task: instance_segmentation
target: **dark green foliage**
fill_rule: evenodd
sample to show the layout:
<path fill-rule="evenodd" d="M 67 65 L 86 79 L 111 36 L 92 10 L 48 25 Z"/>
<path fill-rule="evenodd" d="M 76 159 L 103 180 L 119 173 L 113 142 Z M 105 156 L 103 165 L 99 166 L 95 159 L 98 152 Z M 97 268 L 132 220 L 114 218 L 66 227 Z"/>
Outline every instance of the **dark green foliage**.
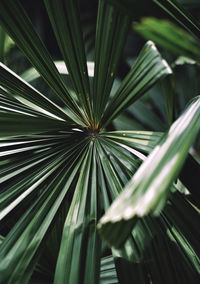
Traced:
<path fill-rule="evenodd" d="M 199 163 L 188 157 L 180 177 L 185 186 L 179 180 L 179 174 L 198 133 L 200 122 L 200 100 L 199 95 L 191 101 L 183 114 L 177 113 L 176 82 L 174 62 L 170 66 L 157 49 L 152 40 L 179 56 L 186 56 L 197 65 L 199 60 L 200 25 L 177 1 L 154 1 L 176 19 L 190 34 L 172 24 L 165 26 L 165 22 L 150 19 L 151 26 L 145 26 L 145 20 L 137 27 L 137 31 L 148 39 L 135 60 L 133 53 L 131 60 L 131 67 L 124 78 L 120 80 L 119 66 L 123 66 L 122 56 L 132 24 L 132 20 L 148 14 L 153 6 L 159 8 L 153 1 L 144 7 L 144 1 L 114 1 L 99 0 L 96 27 L 94 63 L 88 62 L 84 44 L 84 21 L 81 22 L 79 0 L 44 0 L 44 6 L 48 14 L 63 61 L 55 63 L 34 28 L 20 0 L 0 0 L 0 58 L 4 63 L 0 64 L 0 284 L 31 283 L 79 284 L 150 283 L 197 283 L 200 272 L 199 221 L 199 194 L 194 184 L 189 182 L 184 173 L 190 164 L 197 177 L 199 170 Z M 9 53 L 6 47 L 6 37 L 10 36 L 35 69 L 26 70 L 20 77 L 7 66 Z M 161 106 L 165 101 L 167 112 L 166 118 L 171 126 L 165 133 L 152 130 L 165 128 L 159 115 L 162 111 Z M 158 108 L 157 112 L 151 113 L 152 98 L 148 97 L 147 92 L 154 92 L 154 103 Z M 164 98 L 152 88 L 160 81 L 162 83 Z M 120 124 L 123 120 L 132 122 L 125 130 L 120 128 Z M 185 43 L 175 41 L 176 37 L 180 39 L 185 35 Z M 126 116 L 132 112 L 139 121 Z M 45 80 L 43 92 L 40 84 L 41 80 Z M 173 36 L 168 32 L 174 27 Z M 190 93 L 189 97 L 193 98 L 196 94 Z"/>

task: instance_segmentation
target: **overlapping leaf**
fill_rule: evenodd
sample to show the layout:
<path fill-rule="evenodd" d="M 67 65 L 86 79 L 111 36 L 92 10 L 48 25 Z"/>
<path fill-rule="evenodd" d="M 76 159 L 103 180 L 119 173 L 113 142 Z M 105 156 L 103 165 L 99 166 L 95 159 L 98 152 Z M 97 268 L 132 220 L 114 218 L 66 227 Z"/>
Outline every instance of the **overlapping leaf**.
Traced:
<path fill-rule="evenodd" d="M 147 247 L 157 232 L 157 228 L 150 218 L 137 222 L 131 236 L 125 244 L 124 246 L 117 250 L 112 248 L 112 252 L 115 262 L 116 269 L 119 281 L 126 281 L 126 283 L 132 283 L 144 280 L 146 279 L 144 267 L 143 265 L 147 262 L 146 257 L 144 260 L 144 253 Z M 119 194 L 129 178 L 135 170 L 136 163 L 135 165 L 134 159 L 130 164 L 130 154 L 127 149 L 123 152 L 120 146 L 116 147 L 116 144 L 111 141 L 107 144 L 106 138 L 105 141 L 101 139 L 101 145 L 98 145 L 98 151 L 99 157 L 98 162 L 100 181 L 100 187 L 102 191 L 104 206 L 106 210 L 110 204 Z M 126 230 L 129 226 L 123 227 L 123 235 L 122 231 L 118 232 L 121 236 L 126 234 Z M 120 163 L 117 159 L 121 151 L 120 159 Z"/>
<path fill-rule="evenodd" d="M 40 75 L 37 71 L 37 70 L 32 67 L 21 74 L 21 76 L 25 81 L 30 82 L 31 82 L 40 77 Z M 64 61 L 54 61 L 54 63 L 60 74 L 64 74 L 67 75 L 69 74 L 68 69 L 67 69 L 65 64 Z M 89 61 L 87 62 L 88 76 L 90 77 L 94 77 L 94 62 Z"/>
<path fill-rule="evenodd" d="M 119 236 L 116 233 L 115 238 L 113 233 L 114 227 L 117 233 L 125 223 L 129 224 L 129 230 L 131 230 L 131 224 L 137 215 L 141 217 L 149 213 L 158 214 L 164 205 L 169 192 L 169 186 L 177 176 L 186 157 L 187 153 L 193 142 L 199 130 L 200 114 L 200 100 L 198 96 L 179 119 L 173 124 L 168 133 L 165 134 L 160 142 L 139 169 L 118 199 L 114 202 L 106 214 L 101 220 L 98 227 L 103 237 L 109 242 L 110 242 L 112 236 L 111 244 L 120 244 Z"/>
<path fill-rule="evenodd" d="M 128 150 L 137 156 L 138 155 L 140 159 L 144 160 L 144 159 L 140 152 L 148 153 L 152 152 L 151 151 L 157 144 L 161 138 L 163 134 L 163 133 L 159 132 L 141 131 L 111 131 L 109 132 L 105 132 L 101 134 L 101 136 L 106 138 L 111 139 L 112 143 L 116 143 L 120 145 L 122 147 Z M 137 150 L 141 151 L 139 152 L 135 151 Z"/>

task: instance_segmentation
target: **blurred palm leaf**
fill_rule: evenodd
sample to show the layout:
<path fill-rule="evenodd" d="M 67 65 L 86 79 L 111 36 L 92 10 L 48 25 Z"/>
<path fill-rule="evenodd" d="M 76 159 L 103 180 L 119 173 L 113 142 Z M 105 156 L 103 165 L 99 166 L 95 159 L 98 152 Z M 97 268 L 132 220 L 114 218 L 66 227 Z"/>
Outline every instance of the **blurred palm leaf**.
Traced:
<path fill-rule="evenodd" d="M 162 47 L 169 50 L 179 56 L 183 56 L 191 58 L 195 61 L 199 61 L 200 55 L 199 51 L 200 41 L 193 37 L 187 32 L 181 29 L 177 26 L 166 20 L 162 20 L 154 18 L 144 18 L 141 23 L 134 25 L 134 29 L 140 34 L 146 38 L 151 40 Z M 183 39 L 184 37 L 184 43 Z"/>
<path fill-rule="evenodd" d="M 200 25 L 199 23 L 177 0 L 152 0 L 161 7 L 162 7 L 164 11 L 165 11 L 177 21 L 185 28 L 199 39 L 200 37 Z"/>
<path fill-rule="evenodd" d="M 14 46 L 14 42 L 11 39 L 6 33 L 4 29 L 1 26 L 0 28 L 0 61 L 3 62 L 5 61 L 5 57 L 9 50 L 12 46 L 13 44 Z"/>

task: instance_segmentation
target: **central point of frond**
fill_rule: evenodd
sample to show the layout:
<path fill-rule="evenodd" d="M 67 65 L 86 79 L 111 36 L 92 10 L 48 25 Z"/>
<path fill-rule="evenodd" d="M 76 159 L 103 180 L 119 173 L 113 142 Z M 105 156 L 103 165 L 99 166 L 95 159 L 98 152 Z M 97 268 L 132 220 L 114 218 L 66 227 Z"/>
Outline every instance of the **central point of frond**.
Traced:
<path fill-rule="evenodd" d="M 99 134 L 100 130 L 99 132 L 99 129 L 91 128 L 89 127 L 85 129 L 86 134 L 92 138 L 93 139 L 97 138 Z"/>

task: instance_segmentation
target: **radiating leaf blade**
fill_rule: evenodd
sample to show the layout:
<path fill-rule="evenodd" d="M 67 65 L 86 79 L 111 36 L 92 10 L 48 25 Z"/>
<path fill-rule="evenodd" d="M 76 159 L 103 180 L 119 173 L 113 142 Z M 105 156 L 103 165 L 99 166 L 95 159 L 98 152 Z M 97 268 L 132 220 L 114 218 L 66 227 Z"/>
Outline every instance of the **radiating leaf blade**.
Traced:
<path fill-rule="evenodd" d="M 87 118 L 90 120 L 92 119 L 91 98 L 90 94 L 90 90 L 87 67 L 86 63 L 86 59 L 80 21 L 77 1 L 72 0 L 67 2 L 62 0 L 54 1 L 45 0 L 46 7 L 58 43 L 64 59 L 72 81 L 73 86 L 79 100 Z"/>
<path fill-rule="evenodd" d="M 93 97 L 93 101 L 96 125 L 99 123 L 106 104 L 108 100 L 115 76 L 119 62 L 125 42 L 130 24 L 131 19 L 127 14 L 123 14 L 119 9 L 111 5 L 104 0 L 100 0 L 99 5 L 97 23 L 96 37 L 95 48 L 95 65 L 94 80 Z"/>
<path fill-rule="evenodd" d="M 70 129 L 72 128 L 74 124 L 70 124 L 60 120 L 44 118 L 30 116 L 28 115 L 10 112 L 0 111 L 0 137 L 11 136 L 29 135 L 32 134 L 57 130 L 65 130 Z"/>
<path fill-rule="evenodd" d="M 101 136 L 106 138 L 114 143 L 117 143 L 122 147 L 128 150 L 134 154 L 134 149 L 136 154 L 137 153 L 136 149 L 143 153 L 150 153 L 157 144 L 164 134 L 160 132 L 142 131 L 111 131 L 109 132 L 105 132 L 101 134 Z M 144 160 L 143 158 L 140 159 Z"/>
<path fill-rule="evenodd" d="M 83 162 L 81 169 L 79 178 L 77 182 L 73 199 L 65 223 L 63 231 L 61 244 L 55 274 L 54 283 L 92 283 L 98 283 L 99 276 L 100 256 L 100 245 L 98 236 L 96 230 L 96 224 L 99 213 L 99 202 L 97 194 L 96 166 L 95 155 L 95 151 L 93 143 L 91 141 L 87 155 Z M 92 183 L 88 182 L 92 179 Z"/>
<path fill-rule="evenodd" d="M 0 195 L 0 219 L 4 218 L 12 210 L 19 204 L 36 190 L 54 171 L 57 166 L 67 155 L 71 154 L 78 149 L 84 149 L 86 143 L 86 139 L 82 139 L 82 133 L 71 132 L 61 135 L 57 132 L 55 136 L 51 135 L 44 136 L 34 135 L 29 138 L 8 138 L 0 139 L 0 154 L 1 158 L 0 169 L 0 181 L 2 188 Z M 73 145 L 71 145 L 71 139 L 73 139 Z"/>
<path fill-rule="evenodd" d="M 36 187 L 35 191 L 42 190 L 33 203 L 13 228 L 4 240 L 0 254 L 0 269 L 4 272 L 0 274 L 0 282 L 15 283 L 25 283 L 30 276 L 29 272 L 34 263 L 37 261 L 37 255 L 40 254 L 40 247 L 45 238 L 48 231 L 62 203 L 65 199 L 67 193 L 72 183 L 76 177 L 80 166 L 85 155 L 85 147 L 75 147 L 73 146 L 68 148 L 66 152 L 53 168 L 53 169 L 48 177 L 48 182 L 44 179 L 42 186 Z M 86 140 L 85 146 L 87 146 L 87 142 Z M 12 259 L 9 255 L 13 255 Z"/>
<path fill-rule="evenodd" d="M 29 60 L 49 85 L 71 111 L 75 114 L 81 119 L 84 120 L 83 114 L 78 106 L 70 94 L 63 82 L 60 75 L 57 70 L 48 52 L 42 43 L 35 31 L 23 7 L 18 0 L 14 1 L 11 0 L 7 1 L 0 1 L 0 21 L 2 25 L 11 37 L 25 54 Z"/>
<path fill-rule="evenodd" d="M 135 101 L 139 98 L 154 84 L 160 79 L 167 75 L 172 73 L 171 69 L 168 65 L 166 61 L 162 59 L 158 51 L 153 43 L 149 41 L 144 47 L 140 53 L 135 63 L 130 71 L 121 84 L 115 95 L 113 96 L 106 109 L 101 122 L 101 125 L 105 127 L 107 125 L 118 115 Z"/>
<path fill-rule="evenodd" d="M 42 117 L 49 118 L 46 114 L 45 115 L 43 110 L 42 110 L 43 112 L 39 112 L 39 111 L 32 108 L 24 104 L 23 104 L 13 97 L 6 91 L 0 87 L 0 111 L 15 113 L 26 114 L 26 115 Z"/>
<path fill-rule="evenodd" d="M 69 119 L 66 113 L 58 106 L 51 101 L 37 90 L 28 83 L 26 82 L 20 77 L 15 73 L 8 68 L 4 64 L 0 63 L 0 85 L 4 87 L 9 91 L 12 93 L 10 94 L 17 96 L 22 97 L 33 103 L 43 109 L 63 119 Z"/>

